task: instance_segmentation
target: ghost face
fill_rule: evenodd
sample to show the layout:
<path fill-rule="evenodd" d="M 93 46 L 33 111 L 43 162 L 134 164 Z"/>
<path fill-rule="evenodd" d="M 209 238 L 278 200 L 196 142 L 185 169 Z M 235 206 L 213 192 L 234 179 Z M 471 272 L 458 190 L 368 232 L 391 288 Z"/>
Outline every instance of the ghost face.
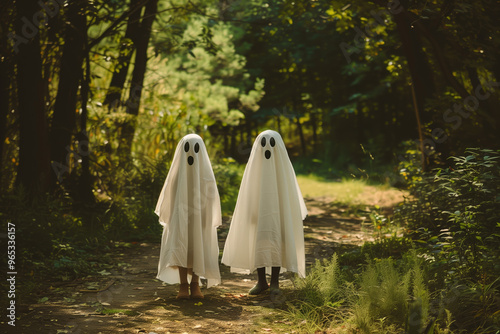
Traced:
<path fill-rule="evenodd" d="M 189 166 L 192 166 L 198 153 L 200 149 L 200 145 L 197 139 L 195 139 L 197 138 L 187 139 L 184 145 L 184 150 L 187 155 L 187 161 Z"/>
<path fill-rule="evenodd" d="M 176 193 L 175 197 L 180 192 L 188 195 L 177 205 L 186 215 L 190 217 L 194 214 L 200 213 L 204 208 L 207 201 L 211 201 L 218 196 L 217 190 L 211 166 L 205 145 L 202 138 L 195 134 L 189 134 L 182 138 L 178 145 L 174 157 L 174 161 L 171 168 L 172 174 L 172 180 L 177 180 Z"/>
<path fill-rule="evenodd" d="M 269 135 L 263 135 L 261 139 L 260 144 L 262 146 L 264 153 L 264 157 L 268 160 L 271 158 L 273 149 L 274 148 L 276 144 L 276 140 L 272 134 L 272 133 Z"/>

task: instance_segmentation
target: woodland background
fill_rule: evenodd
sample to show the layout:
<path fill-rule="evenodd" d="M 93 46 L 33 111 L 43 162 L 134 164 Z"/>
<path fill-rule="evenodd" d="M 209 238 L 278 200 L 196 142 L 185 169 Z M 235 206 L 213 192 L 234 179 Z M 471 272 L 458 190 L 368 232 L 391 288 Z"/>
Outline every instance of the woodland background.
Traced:
<path fill-rule="evenodd" d="M 282 133 L 297 173 L 334 181 L 353 178 L 370 183 L 381 183 L 410 190 L 412 196 L 398 211 L 399 222 L 409 227 L 406 237 L 444 250 L 442 261 L 453 267 L 453 257 L 460 258 L 462 271 L 454 270 L 452 277 L 485 278 L 484 284 L 498 283 L 498 265 L 478 259 L 498 259 L 499 231 L 499 203 L 500 89 L 500 6 L 497 0 L 354 1 L 224 0 L 215 1 L 163 0 L 53 0 L 45 1 L 17 0 L 0 3 L 0 204 L 2 225 L 15 221 L 23 252 L 21 264 L 38 272 L 60 270 L 76 275 L 86 270 L 85 255 L 98 249 L 109 240 L 128 240 L 157 236 L 161 231 L 153 211 L 178 140 L 188 133 L 201 134 L 209 151 L 226 216 L 234 209 L 240 178 L 255 136 L 267 127 Z"/>

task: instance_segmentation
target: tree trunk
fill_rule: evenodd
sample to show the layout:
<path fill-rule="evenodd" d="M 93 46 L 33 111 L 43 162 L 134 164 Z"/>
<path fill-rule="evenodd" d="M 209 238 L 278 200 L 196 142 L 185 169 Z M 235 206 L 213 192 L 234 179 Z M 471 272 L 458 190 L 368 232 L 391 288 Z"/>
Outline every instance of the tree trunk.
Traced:
<path fill-rule="evenodd" d="M 300 118 L 298 115 L 295 119 L 296 124 L 300 140 L 301 146 L 301 151 L 304 156 L 307 154 L 307 150 L 306 143 L 303 131 L 301 121 L 300 123 Z"/>
<path fill-rule="evenodd" d="M 0 6 L 1 15 L 0 20 L 0 45 L 0 54 L 4 57 L 0 57 L 0 183 L 3 179 L 4 164 L 3 155 L 3 150 L 6 137 L 7 136 L 6 131 L 7 118 L 9 110 L 11 95 L 11 86 L 10 81 L 13 77 L 14 70 L 12 53 L 10 50 L 7 33 L 2 33 L 8 31 L 9 23 L 7 15 L 11 12 L 12 4 L 8 2 L 2 2 Z"/>
<path fill-rule="evenodd" d="M 122 43 L 120 48 L 119 65 L 118 63 L 119 69 L 114 71 L 107 94 L 104 101 L 104 105 L 107 105 L 110 109 L 114 110 L 119 107 L 122 93 L 128 72 L 131 59 L 133 52 L 136 48 L 138 41 L 137 35 L 141 12 L 140 7 L 144 6 L 144 2 L 140 0 L 131 0 L 130 6 L 131 12 L 130 17 L 129 15 L 124 40 L 130 39 L 133 43 L 133 50 L 125 51 L 130 48 Z M 121 53 L 126 52 L 125 55 Z"/>
<path fill-rule="evenodd" d="M 81 164 L 82 169 L 78 188 L 80 200 L 83 202 L 84 206 L 92 206 L 95 202 L 95 198 L 92 191 L 92 183 L 90 171 L 90 162 L 89 157 L 90 153 L 89 140 L 86 129 L 88 116 L 87 105 L 90 88 L 91 75 L 90 62 L 90 57 L 88 45 L 88 32 L 85 21 L 84 38 L 83 37 L 84 44 L 86 65 L 85 68 L 85 75 L 82 75 L 81 102 L 81 107 L 82 111 L 80 119 L 80 130 L 78 138 L 78 142 L 79 154 L 81 155 L 82 165 Z M 91 215 L 86 215 L 85 222 L 88 228 L 91 221 L 92 223 Z"/>
<path fill-rule="evenodd" d="M 418 35 L 412 27 L 406 11 L 404 9 L 402 12 L 393 15 L 401 41 L 403 52 L 407 60 L 411 78 L 411 86 L 417 123 L 417 132 L 420 140 L 422 159 L 423 164 L 422 168 L 426 170 L 423 146 L 423 125 L 431 120 L 430 116 L 424 113 L 425 100 L 433 96 L 434 90 L 433 79 L 429 65 Z"/>
<path fill-rule="evenodd" d="M 32 18 L 39 8 L 36 2 L 28 0 L 17 0 L 16 5 L 17 16 L 16 21 L 16 30 L 18 35 L 26 37 L 26 42 L 18 46 L 17 60 L 18 102 L 20 129 L 19 154 L 19 163 L 17 181 L 33 196 L 45 192 L 48 188 L 50 175 L 50 157 L 45 109 L 44 108 L 41 51 L 38 27 L 21 18 Z"/>
<path fill-rule="evenodd" d="M 449 66 L 449 62 L 446 58 L 442 49 L 442 44 L 435 37 L 437 33 L 436 31 L 429 31 L 425 25 L 421 23 L 418 19 L 415 19 L 415 26 L 422 35 L 428 40 L 432 47 L 436 62 L 440 69 L 443 77 L 450 86 L 464 99 L 471 94 L 458 82 Z"/>
<path fill-rule="evenodd" d="M 4 144 L 6 137 L 6 127 L 10 96 L 9 89 L 9 78 L 11 78 L 11 74 L 9 61 L 7 59 L 3 60 L 0 59 L 0 181 L 2 180 L 3 172 L 3 150 Z M 2 47 L 2 51 L 4 50 Z"/>
<path fill-rule="evenodd" d="M 230 139 L 229 150 L 229 156 L 234 157 L 232 158 L 237 157 L 235 158 L 237 161 L 241 161 L 241 157 L 238 153 L 238 151 L 236 141 L 236 131 L 234 126 L 229 126 Z"/>
<path fill-rule="evenodd" d="M 121 130 L 120 151 L 122 158 L 128 157 L 131 151 L 132 144 L 135 131 L 136 119 L 138 114 L 143 87 L 144 78 L 147 66 L 147 50 L 151 33 L 151 29 L 157 12 L 157 6 L 158 0 L 150 0 L 146 5 L 144 14 L 140 26 L 136 47 L 136 55 L 128 101 L 126 111 L 132 118 L 124 123 Z"/>
<path fill-rule="evenodd" d="M 74 1 L 69 3 L 67 13 L 67 18 L 68 24 L 66 25 L 65 38 L 60 68 L 58 89 L 54 109 L 54 113 L 50 135 L 51 153 L 52 166 L 58 171 L 53 179 L 54 184 L 56 180 L 62 183 L 64 174 L 69 171 L 69 157 L 72 137 L 76 126 L 77 100 L 78 91 L 83 72 L 84 34 L 86 34 L 86 16 L 82 14 L 84 2 L 80 1 Z"/>
<path fill-rule="evenodd" d="M 313 138 L 312 139 L 313 153 L 315 156 L 317 152 L 318 142 L 318 134 L 317 136 L 318 128 L 318 124 L 316 112 L 312 111 L 310 113 L 310 118 L 312 130 L 312 134 Z"/>

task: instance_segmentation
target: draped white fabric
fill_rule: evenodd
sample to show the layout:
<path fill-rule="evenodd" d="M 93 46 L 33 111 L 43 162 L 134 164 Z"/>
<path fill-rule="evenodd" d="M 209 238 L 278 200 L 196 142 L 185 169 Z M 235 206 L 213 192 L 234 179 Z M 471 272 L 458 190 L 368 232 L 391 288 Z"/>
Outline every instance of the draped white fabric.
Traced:
<path fill-rule="evenodd" d="M 202 138 L 194 133 L 182 138 L 177 146 L 171 166 L 156 206 L 155 212 L 159 217 L 159 221 L 163 226 L 163 230 L 157 278 L 169 284 L 180 283 L 177 267 L 193 268 L 194 274 L 206 279 L 208 287 L 219 284 L 221 280 L 218 261 L 219 257 L 219 250 L 217 236 L 217 228 L 221 223 L 221 211 L 219 194 L 210 161 Z"/>
<path fill-rule="evenodd" d="M 222 263 L 230 266 L 232 272 L 249 273 L 260 267 L 282 267 L 281 271 L 290 271 L 298 273 L 301 277 L 305 277 L 305 263 L 303 221 L 307 215 L 307 210 L 283 141 L 278 132 L 267 130 L 258 135 L 253 145 L 249 160 L 245 169 L 236 205 L 223 252 Z"/>

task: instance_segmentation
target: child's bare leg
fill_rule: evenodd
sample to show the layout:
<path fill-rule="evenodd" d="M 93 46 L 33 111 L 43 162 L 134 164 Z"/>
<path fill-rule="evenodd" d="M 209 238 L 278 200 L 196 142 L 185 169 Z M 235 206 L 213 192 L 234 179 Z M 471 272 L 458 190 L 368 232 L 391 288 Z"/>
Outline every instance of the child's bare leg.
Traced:
<path fill-rule="evenodd" d="M 189 285 L 187 281 L 187 268 L 179 267 L 178 266 L 180 282 L 179 292 L 177 296 L 177 299 L 188 299 L 189 297 Z"/>
<path fill-rule="evenodd" d="M 188 283 L 187 279 L 188 269 L 183 267 L 178 267 L 179 273 L 180 282 L 181 284 Z"/>
<path fill-rule="evenodd" d="M 191 294 L 191 298 L 200 299 L 204 298 L 199 286 L 199 276 L 193 273 L 192 275 L 192 279 L 190 285 Z"/>
<path fill-rule="evenodd" d="M 257 268 L 258 277 L 258 281 L 256 285 L 249 291 L 249 295 L 257 295 L 261 293 L 269 288 L 266 277 L 265 268 L 263 267 L 261 268 Z"/>

